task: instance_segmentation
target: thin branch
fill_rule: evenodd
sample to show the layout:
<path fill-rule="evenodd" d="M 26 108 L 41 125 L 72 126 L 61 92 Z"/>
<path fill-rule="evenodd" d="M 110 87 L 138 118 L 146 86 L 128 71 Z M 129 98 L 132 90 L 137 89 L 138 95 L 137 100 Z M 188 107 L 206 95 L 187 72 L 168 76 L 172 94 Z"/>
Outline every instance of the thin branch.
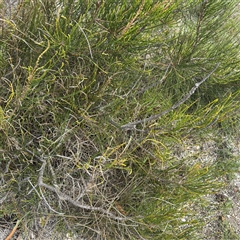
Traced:
<path fill-rule="evenodd" d="M 2 205 L 4 201 L 8 198 L 9 192 L 5 193 L 5 197 L 4 195 L 0 200 L 0 205 Z"/>
<path fill-rule="evenodd" d="M 47 201 L 47 200 L 43 194 L 42 189 L 41 191 L 41 187 L 39 188 L 40 190 L 40 192 L 42 196 L 42 198 L 45 202 L 49 209 L 55 213 L 62 215 L 65 214 L 60 212 L 59 212 L 53 209 Z"/>
<path fill-rule="evenodd" d="M 190 55 L 192 56 L 192 54 L 193 54 L 200 39 L 200 33 L 201 27 L 204 17 L 207 7 L 208 3 L 208 1 L 203 1 L 202 6 L 200 10 L 197 22 L 196 35 L 195 40 L 193 44 L 192 50 Z"/>
<path fill-rule="evenodd" d="M 30 184 L 32 187 L 32 189 L 26 194 L 28 195 L 34 190 L 37 194 L 40 199 L 42 198 L 38 192 L 36 188 L 36 186 L 34 186 L 30 180 L 30 178 L 27 179 Z"/>
<path fill-rule="evenodd" d="M 5 240 L 11 240 L 17 229 L 20 222 L 20 220 L 18 220 L 16 224 L 10 233 L 6 238 Z"/>
<path fill-rule="evenodd" d="M 9 72 L 2 77 L 1 78 L 3 79 L 14 73 L 17 68 L 19 67 L 21 61 L 20 57 L 19 60 L 16 66 Z"/>
<path fill-rule="evenodd" d="M 145 123 L 151 121 L 156 120 L 167 114 L 173 110 L 177 108 L 189 99 L 199 87 L 202 83 L 203 83 L 215 72 L 219 65 L 219 63 L 217 63 L 213 70 L 205 77 L 199 82 L 194 85 L 191 89 L 180 101 L 176 103 L 170 108 L 158 114 L 150 116 L 150 117 L 139 120 L 138 121 L 130 122 L 126 124 L 121 126 L 121 129 L 124 130 L 132 130 L 136 129 L 136 125 L 139 124 Z"/>
<path fill-rule="evenodd" d="M 90 54 L 92 60 L 93 58 L 91 47 L 88 39 L 84 31 L 83 32 L 83 28 L 79 25 L 80 24 L 76 22 L 76 23 L 78 26 L 80 30 L 83 34 L 87 42 L 88 47 Z"/>
<path fill-rule="evenodd" d="M 119 37 L 122 37 L 128 30 L 129 29 L 131 28 L 137 18 L 140 14 L 143 9 L 144 5 L 144 1 L 143 0 L 137 12 L 130 22 L 129 21 L 125 28 L 121 31 L 121 33 Z"/>
<path fill-rule="evenodd" d="M 115 220 L 123 221 L 130 220 L 130 219 L 124 216 L 125 217 L 120 217 L 116 216 L 108 211 L 103 209 L 104 208 L 89 206 L 90 205 L 81 204 L 80 202 L 76 201 L 69 196 L 57 189 L 57 188 L 47 184 L 43 182 L 43 177 L 47 162 L 44 159 L 41 168 L 39 172 L 38 181 L 38 185 L 40 188 L 43 187 L 57 194 L 60 200 L 64 200 L 69 202 L 75 206 L 80 208 L 83 209 L 87 210 L 100 212 Z M 43 193 L 42 196 L 44 199 Z M 48 203 L 48 207 L 50 207 L 49 205 Z M 51 210 L 53 210 L 52 207 Z"/>

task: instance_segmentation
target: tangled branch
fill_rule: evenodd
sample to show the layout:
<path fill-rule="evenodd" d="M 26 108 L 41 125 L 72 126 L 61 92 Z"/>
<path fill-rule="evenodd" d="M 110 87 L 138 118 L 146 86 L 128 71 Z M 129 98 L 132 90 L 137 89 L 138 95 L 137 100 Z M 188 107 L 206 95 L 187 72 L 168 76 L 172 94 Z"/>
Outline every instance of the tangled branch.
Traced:
<path fill-rule="evenodd" d="M 125 217 L 116 216 L 112 213 L 100 207 L 94 207 L 89 205 L 83 204 L 78 201 L 75 200 L 66 194 L 60 191 L 57 187 L 53 186 L 50 185 L 43 182 L 43 178 L 45 169 L 47 164 L 47 161 L 42 159 L 42 165 L 39 172 L 38 179 L 38 185 L 40 188 L 42 187 L 47 189 L 54 193 L 58 196 L 60 200 L 67 201 L 76 207 L 78 207 L 82 209 L 93 211 L 96 211 L 102 213 L 108 217 L 115 220 L 122 221 L 130 220 L 130 219 L 124 216 Z"/>

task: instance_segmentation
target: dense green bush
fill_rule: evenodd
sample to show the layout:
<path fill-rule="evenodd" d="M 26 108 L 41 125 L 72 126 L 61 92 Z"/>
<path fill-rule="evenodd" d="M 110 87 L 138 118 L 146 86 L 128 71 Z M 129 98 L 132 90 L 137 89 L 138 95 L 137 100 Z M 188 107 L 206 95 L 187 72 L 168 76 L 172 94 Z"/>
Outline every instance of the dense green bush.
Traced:
<path fill-rule="evenodd" d="M 23 0 L 10 16 L 6 11 L 1 21 L 0 58 L 1 90 L 0 101 L 1 194 L 9 193 L 0 211 L 0 217 L 10 213 L 17 219 L 22 219 L 22 225 L 32 228 L 33 217 L 44 229 L 50 218 L 57 226 L 86 239 L 185 239 L 195 236 L 204 222 L 195 207 L 202 208 L 209 204 L 203 200 L 206 194 L 217 192 L 224 185 L 224 177 L 237 169 L 231 158 L 201 163 L 196 156 L 192 158 L 176 158 L 176 149 L 187 139 L 193 139 L 199 146 L 209 133 L 216 134 L 226 122 L 237 122 L 239 102 L 239 26 L 234 13 L 238 1 L 215 0 L 203 1 L 196 0 L 190 1 L 114 1 L 59 0 L 27 1 Z"/>

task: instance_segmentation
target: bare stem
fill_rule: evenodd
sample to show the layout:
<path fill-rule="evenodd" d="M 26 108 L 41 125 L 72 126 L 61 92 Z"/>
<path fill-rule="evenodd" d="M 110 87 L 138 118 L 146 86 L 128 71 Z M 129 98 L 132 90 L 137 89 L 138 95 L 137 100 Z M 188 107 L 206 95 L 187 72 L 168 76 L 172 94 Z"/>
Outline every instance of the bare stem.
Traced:
<path fill-rule="evenodd" d="M 160 118 L 173 110 L 177 108 L 189 99 L 199 87 L 199 86 L 207 80 L 213 73 L 218 68 L 219 64 L 220 63 L 217 63 L 213 70 L 205 77 L 199 82 L 194 85 L 191 89 L 180 101 L 176 103 L 170 108 L 158 114 L 150 116 L 150 117 L 139 120 L 138 121 L 130 122 L 126 124 L 121 126 L 121 129 L 126 130 L 136 129 L 136 125 L 159 119 Z"/>
<path fill-rule="evenodd" d="M 75 206 L 80 208 L 83 209 L 87 210 L 100 212 L 104 214 L 110 218 L 115 219 L 113 220 L 124 221 L 129 220 L 129 218 L 125 217 L 126 216 L 122 217 L 116 216 L 108 211 L 104 209 L 99 207 L 95 207 L 88 205 L 80 203 L 80 202 L 73 199 L 71 197 L 57 189 L 56 187 L 50 185 L 43 182 L 43 177 L 45 168 L 47 163 L 46 160 L 42 160 L 43 163 L 39 172 L 38 181 L 38 185 L 39 187 L 43 187 L 51 191 L 52 192 L 56 193 L 60 200 L 64 200 L 69 202 Z"/>

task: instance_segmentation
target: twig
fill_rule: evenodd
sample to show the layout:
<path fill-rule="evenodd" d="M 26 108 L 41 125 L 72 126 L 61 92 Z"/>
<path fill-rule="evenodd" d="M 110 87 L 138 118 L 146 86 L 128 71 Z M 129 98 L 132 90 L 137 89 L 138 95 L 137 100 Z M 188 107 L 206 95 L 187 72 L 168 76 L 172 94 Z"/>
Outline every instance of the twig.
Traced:
<path fill-rule="evenodd" d="M 47 201 L 47 200 L 43 194 L 42 189 L 41 191 L 41 187 L 39 188 L 40 190 L 40 192 L 42 196 L 42 198 L 45 202 L 49 209 L 55 213 L 62 215 L 65 214 L 60 212 L 59 212 L 53 209 Z"/>
<path fill-rule="evenodd" d="M 8 236 L 7 236 L 5 240 L 11 240 L 11 239 L 15 233 L 17 229 L 20 222 L 20 220 L 18 220 L 16 224 Z"/>
<path fill-rule="evenodd" d="M 0 205 L 2 205 L 4 201 L 8 198 L 9 192 L 8 192 L 4 195 L 6 196 L 3 196 L 0 200 Z"/>
<path fill-rule="evenodd" d="M 90 54 L 92 60 L 93 58 L 91 47 L 88 39 L 84 31 L 83 32 L 83 28 L 79 25 L 80 24 L 76 22 L 76 23 L 78 26 L 80 30 L 83 34 L 87 42 L 88 47 Z"/>
<path fill-rule="evenodd" d="M 197 22 L 196 35 L 193 45 L 192 50 L 190 55 L 192 56 L 192 54 L 193 54 L 200 39 L 200 35 L 201 25 L 203 21 L 206 10 L 207 9 L 208 1 L 203 1 L 202 6 L 199 13 Z"/>
<path fill-rule="evenodd" d="M 129 29 L 131 28 L 134 23 L 134 22 L 140 14 L 143 9 L 144 5 L 144 1 L 143 0 L 137 12 L 130 22 L 129 21 L 125 28 L 121 31 L 121 33 L 119 37 L 122 37 L 128 30 Z"/>
<path fill-rule="evenodd" d="M 130 122 L 126 124 L 121 126 L 121 129 L 124 130 L 132 130 L 136 129 L 136 125 L 139 124 L 145 123 L 150 121 L 159 119 L 160 118 L 173 110 L 177 108 L 185 102 L 193 95 L 197 88 L 209 78 L 218 67 L 219 65 L 219 63 L 217 63 L 213 70 L 205 77 L 199 82 L 194 85 L 191 89 L 180 101 L 176 103 L 170 108 L 158 114 L 150 116 L 150 117 L 139 120 L 138 121 Z"/>
<path fill-rule="evenodd" d="M 14 73 L 17 68 L 19 67 L 21 61 L 20 57 L 19 60 L 17 64 L 10 72 L 6 74 L 2 77 L 1 78 L 3 79 L 10 75 Z"/>
<path fill-rule="evenodd" d="M 33 191 L 35 191 L 40 199 L 42 198 L 38 192 L 36 188 L 36 186 L 34 186 L 30 180 L 30 176 L 28 179 L 27 177 L 27 180 L 32 187 L 32 189 L 26 194 L 28 195 Z"/>
<path fill-rule="evenodd" d="M 104 208 L 90 206 L 85 204 L 81 204 L 81 203 L 73 199 L 69 196 L 62 192 L 56 188 L 43 182 L 43 177 L 45 168 L 47 163 L 46 160 L 41 161 L 43 162 L 41 168 L 39 172 L 38 181 L 38 185 L 39 187 L 43 187 L 57 194 L 60 200 L 64 200 L 69 202 L 75 206 L 86 210 L 95 211 L 100 212 L 115 220 L 124 221 L 129 220 L 129 218 L 125 217 L 120 217 L 116 216 L 108 211 L 103 209 Z M 53 210 L 52 208 L 51 210 Z M 48 206 L 49 208 L 49 205 Z"/>

